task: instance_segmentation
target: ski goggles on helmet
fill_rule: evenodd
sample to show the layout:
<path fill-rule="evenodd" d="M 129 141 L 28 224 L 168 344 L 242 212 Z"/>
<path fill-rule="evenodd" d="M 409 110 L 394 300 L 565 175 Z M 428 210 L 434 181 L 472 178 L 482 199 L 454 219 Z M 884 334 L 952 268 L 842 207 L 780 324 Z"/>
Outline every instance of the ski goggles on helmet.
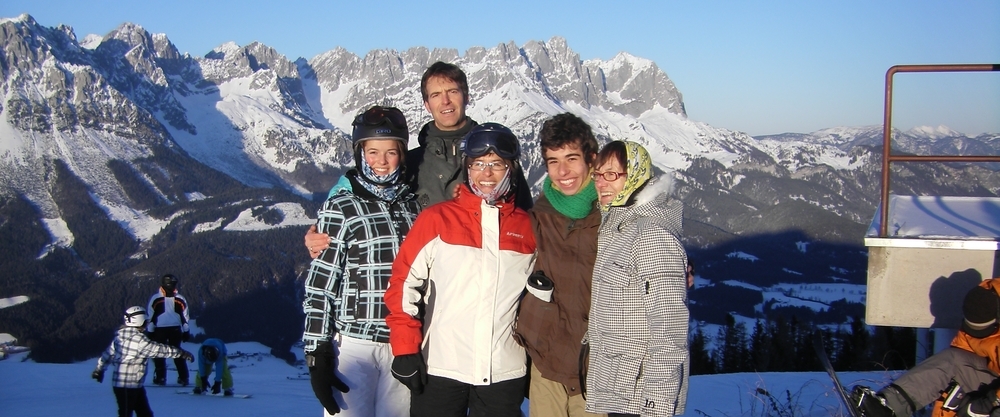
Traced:
<path fill-rule="evenodd" d="M 504 159 L 511 160 L 517 160 L 520 155 L 520 146 L 517 137 L 506 127 L 497 123 L 485 123 L 480 125 L 475 126 L 463 139 L 460 146 L 460 150 L 468 157 L 476 158 L 487 154 L 491 152 Z"/>
<path fill-rule="evenodd" d="M 396 129 L 401 129 L 406 130 L 407 126 L 405 117 L 401 111 L 394 107 L 387 107 L 375 106 L 364 112 L 358 115 L 352 124 L 356 126 L 360 125 L 367 126 L 378 126 L 382 125 L 387 121 L 393 125 Z"/>

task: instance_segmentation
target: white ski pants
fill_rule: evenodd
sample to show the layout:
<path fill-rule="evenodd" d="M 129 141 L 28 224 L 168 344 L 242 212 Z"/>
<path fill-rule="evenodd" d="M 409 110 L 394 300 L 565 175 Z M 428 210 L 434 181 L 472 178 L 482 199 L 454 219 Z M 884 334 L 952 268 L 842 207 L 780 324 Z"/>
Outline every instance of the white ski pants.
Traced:
<path fill-rule="evenodd" d="M 337 376 L 350 387 L 350 392 L 342 394 L 342 401 L 338 401 L 342 409 L 335 417 L 409 417 L 410 391 L 394 378 L 391 373 L 391 366 L 393 358 L 389 344 L 370 341 L 348 337 L 337 336 L 336 340 L 337 360 Z M 324 408 L 324 416 L 331 417 Z"/>

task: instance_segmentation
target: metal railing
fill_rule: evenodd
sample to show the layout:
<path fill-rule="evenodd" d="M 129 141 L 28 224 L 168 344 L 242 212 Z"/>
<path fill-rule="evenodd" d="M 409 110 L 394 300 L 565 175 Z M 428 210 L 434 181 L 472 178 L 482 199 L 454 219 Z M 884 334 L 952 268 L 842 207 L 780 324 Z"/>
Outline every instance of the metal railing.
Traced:
<path fill-rule="evenodd" d="M 892 155 L 891 148 L 892 88 L 894 74 L 902 72 L 967 72 L 1000 71 L 1000 64 L 932 64 L 930 65 L 897 65 L 890 68 L 886 74 L 883 136 L 882 181 L 881 188 L 879 237 L 887 237 L 888 223 L 888 211 L 890 168 L 891 162 L 1000 162 L 1000 156 L 991 156 L 975 155 L 965 156 L 943 155 Z"/>

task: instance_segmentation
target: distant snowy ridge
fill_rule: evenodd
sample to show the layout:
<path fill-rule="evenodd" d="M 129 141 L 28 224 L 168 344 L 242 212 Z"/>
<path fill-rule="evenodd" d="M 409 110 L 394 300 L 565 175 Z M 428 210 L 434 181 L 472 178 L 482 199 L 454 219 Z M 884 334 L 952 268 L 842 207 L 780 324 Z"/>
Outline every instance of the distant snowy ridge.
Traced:
<path fill-rule="evenodd" d="M 851 152 L 856 144 L 873 142 L 880 134 L 879 127 L 831 128 L 808 134 L 777 135 L 758 138 L 688 119 L 681 94 L 665 72 L 652 61 L 623 52 L 609 60 L 581 59 L 564 38 L 470 48 L 463 53 L 453 49 L 373 50 L 361 57 L 340 48 L 293 62 L 274 49 L 257 42 L 242 46 L 228 41 L 199 58 L 180 53 L 165 34 L 151 34 L 139 25 L 127 22 L 100 38 L 90 35 L 80 42 L 70 27 L 45 28 L 28 15 L 0 20 L 10 35 L 6 45 L 33 45 L 30 51 L 6 46 L 16 63 L 4 81 L 7 94 L 0 117 L 0 170 L 7 179 L 0 186 L 27 196 L 48 218 L 57 245 L 72 245 L 73 238 L 58 228 L 58 210 L 45 185 L 47 160 L 61 160 L 90 187 L 96 201 L 139 240 L 147 240 L 166 225 L 134 209 L 109 165 L 112 161 L 134 161 L 181 150 L 189 156 L 254 188 L 278 186 L 306 196 L 326 191 L 338 175 L 353 164 L 348 134 L 353 116 L 374 103 L 391 103 L 408 117 L 412 148 L 422 124 L 428 120 L 418 89 L 421 74 L 428 65 L 439 60 L 456 63 L 468 74 L 470 93 L 469 115 L 480 122 L 493 121 L 506 124 L 525 141 L 524 165 L 533 184 L 543 176 L 544 165 L 537 153 L 537 128 L 548 116 L 568 111 L 583 117 L 602 140 L 625 139 L 645 144 L 657 166 L 666 171 L 685 171 L 699 158 L 716 161 L 726 168 L 760 165 L 757 155 L 766 155 L 791 172 L 823 165 L 836 170 L 855 170 L 870 161 Z M 956 132 L 942 126 L 899 133 L 908 142 L 955 136 Z M 830 203 L 803 198 L 818 207 L 838 212 Z M 744 176 L 732 177 L 734 188 Z"/>
<path fill-rule="evenodd" d="M 14 296 L 16 297 L 0 298 L 0 309 L 11 307 L 29 301 L 29 297 L 25 296 Z"/>

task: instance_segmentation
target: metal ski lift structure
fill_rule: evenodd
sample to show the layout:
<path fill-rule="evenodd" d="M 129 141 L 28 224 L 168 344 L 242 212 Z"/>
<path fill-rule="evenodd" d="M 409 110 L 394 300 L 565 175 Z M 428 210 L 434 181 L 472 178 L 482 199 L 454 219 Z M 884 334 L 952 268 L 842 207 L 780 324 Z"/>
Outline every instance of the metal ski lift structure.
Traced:
<path fill-rule="evenodd" d="M 941 64 L 937 65 L 899 65 L 891 67 L 886 73 L 880 203 L 864 240 L 869 252 L 865 323 L 872 325 L 911 327 L 926 329 L 948 329 L 935 332 L 918 357 L 925 357 L 947 346 L 962 320 L 960 307 L 967 291 L 983 280 L 998 276 L 997 252 L 1000 247 L 1000 197 L 914 196 L 890 195 L 890 167 L 893 162 L 962 162 L 969 163 L 1000 162 L 1000 155 L 894 155 L 891 149 L 893 76 L 898 73 L 961 72 L 1000 71 L 1000 64 Z"/>

